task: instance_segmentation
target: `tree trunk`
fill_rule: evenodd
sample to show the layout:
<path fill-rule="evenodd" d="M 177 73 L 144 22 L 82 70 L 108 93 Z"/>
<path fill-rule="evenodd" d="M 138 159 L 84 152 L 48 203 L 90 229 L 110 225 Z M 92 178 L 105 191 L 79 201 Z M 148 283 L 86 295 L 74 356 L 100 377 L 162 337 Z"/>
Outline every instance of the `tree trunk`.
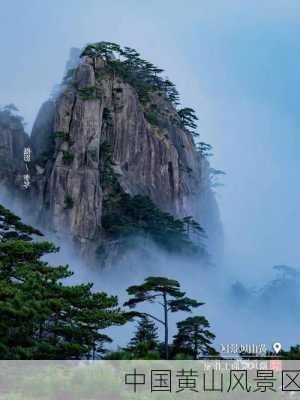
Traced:
<path fill-rule="evenodd" d="M 165 357 L 168 361 L 169 358 L 169 354 L 168 339 L 168 309 L 167 298 L 166 293 L 163 294 L 164 306 L 164 314 L 165 332 Z"/>

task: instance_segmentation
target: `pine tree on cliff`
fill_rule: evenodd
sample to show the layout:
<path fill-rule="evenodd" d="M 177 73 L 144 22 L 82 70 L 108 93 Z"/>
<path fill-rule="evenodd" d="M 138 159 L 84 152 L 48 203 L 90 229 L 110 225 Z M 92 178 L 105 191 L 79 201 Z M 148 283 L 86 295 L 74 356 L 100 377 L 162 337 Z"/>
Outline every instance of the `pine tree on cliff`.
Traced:
<path fill-rule="evenodd" d="M 20 126 L 24 127 L 24 119 L 18 114 L 19 112 L 18 108 L 12 103 L 1 107 L 0 108 L 0 125 L 2 125 L 6 126 L 9 121 L 13 121 L 17 122 Z"/>
<path fill-rule="evenodd" d="M 197 150 L 201 156 L 202 157 L 210 157 L 214 154 L 212 152 L 211 154 L 212 148 L 212 146 L 211 145 L 204 142 L 201 142 L 197 144 Z"/>
<path fill-rule="evenodd" d="M 20 219 L 0 204 L 0 353 L 0 359 L 63 359 L 94 358 L 103 351 L 103 344 L 111 339 L 100 331 L 114 324 L 120 324 L 125 322 L 125 318 L 118 307 L 117 298 L 103 293 L 91 292 L 92 284 L 87 284 L 68 286 L 61 282 L 70 277 L 72 273 L 67 266 L 54 267 L 41 260 L 42 256 L 59 251 L 52 243 L 45 241 L 33 241 L 33 235 L 43 236 L 40 231 L 22 223 Z"/>
<path fill-rule="evenodd" d="M 138 323 L 137 329 L 133 337 L 130 341 L 126 349 L 128 351 L 133 354 L 134 358 L 144 358 L 150 355 L 148 354 L 155 351 L 158 349 L 159 344 L 158 339 L 157 328 L 153 322 L 146 316 L 142 316 Z"/>
<path fill-rule="evenodd" d="M 162 78 L 160 74 L 164 71 L 151 63 L 142 59 L 137 51 L 128 47 L 122 48 L 117 44 L 105 41 L 87 45 L 81 53 L 81 57 L 88 56 L 94 58 L 100 57 L 106 61 L 108 70 L 120 76 L 129 83 L 136 89 L 141 101 L 146 103 L 149 99 L 148 94 L 152 91 L 160 91 L 175 105 L 179 104 L 179 95 L 174 84 L 170 80 Z"/>
<path fill-rule="evenodd" d="M 198 359 L 202 355 L 217 355 L 217 352 L 213 349 L 212 345 L 212 341 L 215 339 L 215 335 L 209 331 L 210 325 L 206 318 L 203 316 L 194 316 L 186 319 L 177 323 L 178 331 L 174 338 L 173 346 L 173 350 L 175 354 L 182 353 L 190 355 L 195 359 Z"/>
<path fill-rule="evenodd" d="M 183 108 L 178 111 L 178 114 L 181 120 L 182 125 L 195 137 L 199 136 L 199 133 L 195 132 L 196 127 L 197 129 L 197 124 L 198 118 L 195 113 L 194 109 L 187 107 L 188 108 Z"/>
<path fill-rule="evenodd" d="M 200 236 L 205 236 L 205 232 L 204 230 L 199 223 L 197 223 L 191 216 L 187 216 L 182 219 L 182 220 L 185 226 L 186 231 L 189 236 L 191 232 L 192 232 Z"/>
<path fill-rule="evenodd" d="M 169 313 L 177 312 L 180 311 L 191 312 L 192 308 L 200 306 L 204 304 L 185 296 L 185 292 L 181 292 L 179 282 L 175 280 L 162 277 L 149 277 L 145 279 L 144 284 L 132 286 L 127 289 L 128 295 L 134 296 L 123 305 L 134 309 L 139 303 L 148 302 L 160 305 L 163 310 L 163 318 L 158 318 L 150 313 L 136 312 L 131 314 L 134 316 L 147 316 L 153 319 L 163 325 L 165 336 L 164 340 L 165 354 L 165 358 L 169 359 L 168 329 L 169 331 Z"/>

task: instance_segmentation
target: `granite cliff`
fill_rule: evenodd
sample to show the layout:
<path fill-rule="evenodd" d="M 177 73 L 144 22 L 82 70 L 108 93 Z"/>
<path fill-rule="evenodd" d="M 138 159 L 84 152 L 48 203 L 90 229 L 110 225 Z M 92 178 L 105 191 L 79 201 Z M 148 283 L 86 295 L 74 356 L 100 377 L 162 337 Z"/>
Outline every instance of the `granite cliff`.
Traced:
<path fill-rule="evenodd" d="M 157 219 L 157 225 L 165 225 L 166 237 L 182 233 L 192 241 L 198 241 L 196 231 L 203 233 L 203 227 L 211 242 L 220 240 L 221 231 L 218 209 L 210 183 L 210 168 L 203 145 L 197 147 L 194 140 L 195 116 L 192 109 L 178 109 L 178 95 L 174 86 L 169 80 L 159 77 L 162 71 L 141 59 L 135 51 L 129 48 L 121 49 L 118 45 L 102 42 L 85 48 L 79 61 L 69 69 L 57 95 L 42 105 L 32 130 L 30 145 L 33 152 L 31 185 L 27 210 L 40 226 L 70 237 L 82 255 L 91 259 L 97 253 L 104 264 L 112 251 L 118 253 L 122 232 L 154 236 L 158 242 L 164 242 L 165 238 L 156 232 L 153 221 Z M 6 160 L 14 160 L 16 166 L 19 162 L 19 154 L 29 139 L 20 129 L 16 140 L 16 128 L 4 128 L 0 124 L 0 143 L 6 143 Z M 1 175 L 0 179 L 3 184 L 17 185 L 16 179 Z M 145 215 L 148 208 L 150 215 Z"/>
<path fill-rule="evenodd" d="M 28 136 L 25 132 L 22 117 L 19 116 L 18 111 L 13 104 L 0 108 L 0 181 L 3 185 L 3 190 L 4 188 L 13 194 L 20 186 L 22 181 L 22 176 L 25 172 L 25 167 L 23 157 L 24 147 L 28 146 L 30 141 Z"/>

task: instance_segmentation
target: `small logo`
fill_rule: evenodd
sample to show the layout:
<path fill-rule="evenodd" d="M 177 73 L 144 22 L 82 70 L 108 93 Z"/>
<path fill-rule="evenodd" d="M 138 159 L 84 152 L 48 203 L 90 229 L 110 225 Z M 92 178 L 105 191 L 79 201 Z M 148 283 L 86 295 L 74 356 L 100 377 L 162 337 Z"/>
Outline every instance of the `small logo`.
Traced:
<path fill-rule="evenodd" d="M 281 343 L 277 342 L 273 344 L 273 349 L 276 354 L 277 354 L 281 351 L 282 347 Z"/>

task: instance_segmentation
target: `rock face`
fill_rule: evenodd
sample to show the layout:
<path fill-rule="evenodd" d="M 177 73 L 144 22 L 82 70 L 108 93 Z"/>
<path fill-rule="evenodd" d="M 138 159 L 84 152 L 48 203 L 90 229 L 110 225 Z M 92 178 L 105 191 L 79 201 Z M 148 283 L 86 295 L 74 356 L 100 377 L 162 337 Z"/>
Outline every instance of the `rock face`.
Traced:
<path fill-rule="evenodd" d="M 25 167 L 24 162 L 24 149 L 29 143 L 29 138 L 24 130 L 22 119 L 18 116 L 8 107 L 0 110 L 0 183 L 12 190 L 14 190 L 15 186 L 20 186 Z"/>
<path fill-rule="evenodd" d="M 43 103 L 38 113 L 34 124 L 32 129 L 31 136 L 31 145 L 35 159 L 40 159 L 44 157 L 47 159 L 48 152 L 52 150 L 53 144 L 53 134 L 54 124 L 55 106 L 55 102 L 50 99 Z"/>
<path fill-rule="evenodd" d="M 209 185 L 209 165 L 205 157 L 196 150 L 193 137 L 183 125 L 179 115 L 172 103 L 158 91 L 151 92 L 147 102 L 142 102 L 135 88 L 118 75 L 109 71 L 105 61 L 99 58 L 84 57 L 75 70 L 72 80 L 54 102 L 46 102 L 42 107 L 33 128 L 31 143 L 34 152 L 35 166 L 32 193 L 34 200 L 34 207 L 31 211 L 39 223 L 48 229 L 69 235 L 76 244 L 83 256 L 92 255 L 95 249 L 107 241 L 107 236 L 103 229 L 102 220 L 104 209 L 105 190 L 102 169 L 103 157 L 108 145 L 111 150 L 114 172 L 123 191 L 131 196 L 140 195 L 149 196 L 157 207 L 177 217 L 193 216 L 206 229 L 208 236 L 212 226 L 220 226 L 218 210 L 213 194 Z M 13 159 L 24 144 L 25 137 L 23 143 L 9 144 Z M 211 219 L 205 217 L 202 213 L 211 214 Z M 0 132 L 0 142 L 6 137 Z M 12 134 L 10 141 L 14 140 Z"/>

